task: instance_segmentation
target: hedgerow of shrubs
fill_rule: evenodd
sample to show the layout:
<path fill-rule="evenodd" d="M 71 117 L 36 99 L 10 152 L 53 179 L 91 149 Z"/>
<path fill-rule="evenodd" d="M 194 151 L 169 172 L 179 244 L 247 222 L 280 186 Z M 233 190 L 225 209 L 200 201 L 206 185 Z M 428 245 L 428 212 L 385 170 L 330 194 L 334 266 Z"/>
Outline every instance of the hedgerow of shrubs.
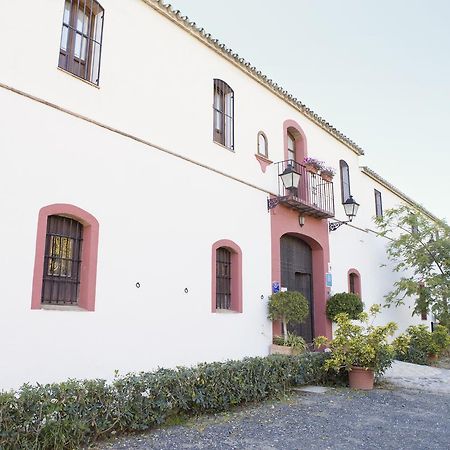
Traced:
<path fill-rule="evenodd" d="M 326 313 L 329 319 L 334 321 L 335 317 L 339 314 L 344 313 L 348 314 L 349 318 L 355 321 L 363 311 L 364 307 L 363 303 L 361 299 L 357 294 L 343 292 L 335 294 L 328 299 L 326 306 Z"/>
<path fill-rule="evenodd" d="M 62 383 L 32 386 L 25 385 L 17 391 L 0 393 L 0 450 L 15 450 L 74 449 L 89 445 L 102 437 L 127 432 L 142 431 L 163 423 L 170 417 L 226 410 L 234 406 L 250 402 L 255 402 L 280 395 L 294 385 L 334 383 L 342 382 L 342 376 L 327 374 L 322 368 L 324 361 L 328 356 L 323 353 L 306 353 L 293 357 L 274 355 L 263 358 L 249 358 L 239 361 L 204 364 L 191 368 L 163 369 L 149 373 L 130 374 L 110 382 L 103 380 L 80 381 L 72 380 Z"/>
<path fill-rule="evenodd" d="M 447 328 L 441 325 L 435 326 L 434 331 L 429 331 L 428 327 L 424 325 L 409 326 L 405 333 L 398 336 L 393 342 L 396 358 L 403 361 L 424 365 L 429 364 L 430 356 L 435 355 L 439 356 L 450 347 L 450 336 Z"/>

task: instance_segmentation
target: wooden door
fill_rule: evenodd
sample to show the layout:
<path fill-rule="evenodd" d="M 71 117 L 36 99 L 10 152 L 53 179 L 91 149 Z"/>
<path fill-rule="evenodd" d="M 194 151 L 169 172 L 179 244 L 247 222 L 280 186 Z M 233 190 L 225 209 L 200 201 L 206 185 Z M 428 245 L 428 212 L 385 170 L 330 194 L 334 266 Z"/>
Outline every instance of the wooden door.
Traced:
<path fill-rule="evenodd" d="M 292 333 L 303 337 L 308 343 L 312 341 L 314 337 L 313 320 L 313 302 L 312 279 L 312 251 L 308 244 L 295 236 L 286 235 L 281 238 L 280 244 L 281 246 L 281 286 L 287 288 L 288 291 L 297 291 L 302 293 L 308 301 L 309 305 L 309 314 L 303 323 L 292 323 L 288 325 L 288 331 Z"/>

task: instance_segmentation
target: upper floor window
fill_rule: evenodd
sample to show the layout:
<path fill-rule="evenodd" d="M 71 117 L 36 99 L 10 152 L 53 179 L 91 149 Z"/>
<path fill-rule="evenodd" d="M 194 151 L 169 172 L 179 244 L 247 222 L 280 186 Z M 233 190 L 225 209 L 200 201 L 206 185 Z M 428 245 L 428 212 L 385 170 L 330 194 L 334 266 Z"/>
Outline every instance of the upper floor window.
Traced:
<path fill-rule="evenodd" d="M 341 193 L 342 203 L 344 203 L 349 199 L 351 195 L 350 182 L 349 167 L 347 163 L 343 160 L 340 160 L 340 167 L 341 189 Z"/>
<path fill-rule="evenodd" d="M 290 160 L 296 161 L 296 146 L 295 139 L 291 132 L 289 130 L 287 133 L 287 159 Z"/>
<path fill-rule="evenodd" d="M 102 38 L 104 11 L 98 2 L 93 0 L 65 0 L 59 58 L 59 67 L 81 78 L 98 85 L 102 42 Z"/>
<path fill-rule="evenodd" d="M 268 156 L 268 145 L 267 138 L 264 133 L 260 131 L 258 134 L 258 154 L 267 158 Z"/>
<path fill-rule="evenodd" d="M 213 111 L 214 116 L 213 135 L 213 140 L 218 143 L 232 150 L 234 149 L 234 94 L 232 89 L 224 82 L 218 79 L 214 79 L 214 88 Z"/>
<path fill-rule="evenodd" d="M 383 216 L 382 197 L 381 192 L 375 189 L 374 191 L 375 199 L 375 203 L 376 217 L 381 217 Z"/>

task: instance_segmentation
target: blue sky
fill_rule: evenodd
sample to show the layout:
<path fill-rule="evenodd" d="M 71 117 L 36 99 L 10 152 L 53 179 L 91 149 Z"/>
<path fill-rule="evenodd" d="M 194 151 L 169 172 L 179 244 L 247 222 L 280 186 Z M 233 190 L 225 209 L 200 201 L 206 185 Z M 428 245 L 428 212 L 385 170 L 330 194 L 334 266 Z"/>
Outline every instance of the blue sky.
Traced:
<path fill-rule="evenodd" d="M 335 126 L 364 149 L 366 154 L 362 163 L 367 165 L 436 215 L 450 221 L 450 67 L 450 0 L 282 0 L 172 0 L 172 5 L 250 62 Z"/>

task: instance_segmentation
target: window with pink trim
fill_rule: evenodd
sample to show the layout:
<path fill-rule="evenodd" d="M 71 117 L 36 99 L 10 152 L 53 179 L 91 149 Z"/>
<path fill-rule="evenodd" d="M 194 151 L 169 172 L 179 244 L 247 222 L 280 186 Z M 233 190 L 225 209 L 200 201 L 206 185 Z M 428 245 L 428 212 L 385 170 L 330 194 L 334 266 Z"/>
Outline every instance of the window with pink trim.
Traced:
<path fill-rule="evenodd" d="M 361 299 L 361 278 L 359 272 L 355 269 L 350 269 L 348 273 L 348 288 L 349 292 L 358 295 Z"/>
<path fill-rule="evenodd" d="M 306 137 L 303 131 L 298 123 L 292 120 L 286 120 L 283 125 L 284 135 L 284 152 L 285 160 L 293 160 L 297 162 L 302 163 L 303 159 L 307 156 L 307 146 Z"/>
<path fill-rule="evenodd" d="M 212 245 L 212 312 L 227 311 L 242 312 L 242 252 L 238 245 L 229 240 L 221 240 Z"/>
<path fill-rule="evenodd" d="M 41 309 L 43 305 L 76 306 L 92 312 L 95 308 L 95 296 L 99 225 L 96 219 L 85 211 L 75 206 L 66 204 L 56 204 L 42 208 L 39 212 L 32 296 L 32 309 Z"/>

